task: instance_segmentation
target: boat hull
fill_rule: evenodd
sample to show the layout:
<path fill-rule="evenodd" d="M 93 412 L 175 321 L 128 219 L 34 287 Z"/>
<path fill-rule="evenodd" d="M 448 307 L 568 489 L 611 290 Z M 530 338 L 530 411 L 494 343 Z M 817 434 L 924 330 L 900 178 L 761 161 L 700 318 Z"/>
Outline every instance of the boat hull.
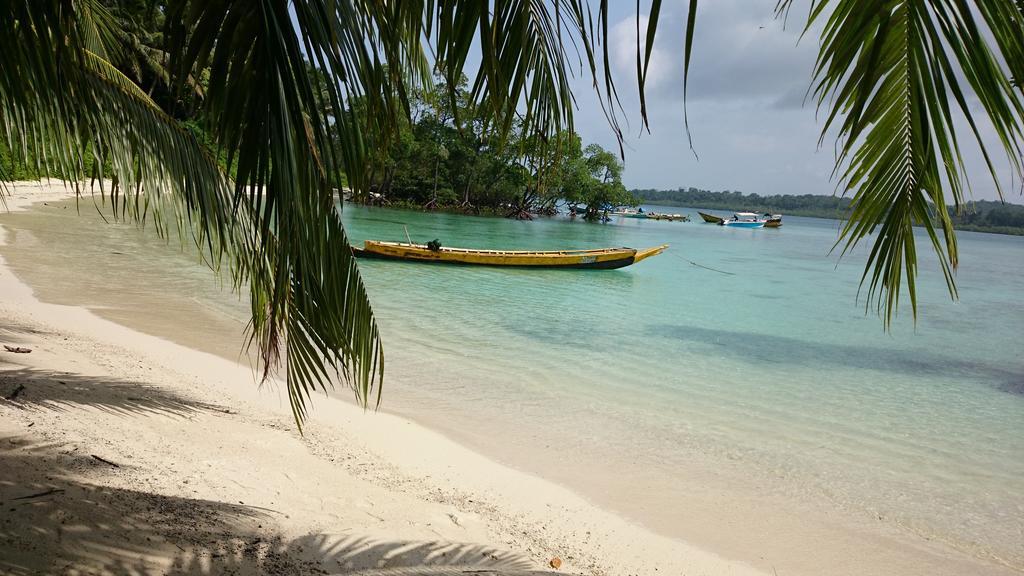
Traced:
<path fill-rule="evenodd" d="M 367 258 L 431 263 L 529 268 L 596 269 L 615 269 L 625 267 L 662 252 L 667 245 L 639 251 L 631 248 L 565 251 L 509 251 L 444 248 L 434 251 L 422 245 L 389 242 L 366 241 L 363 248 L 352 247 L 353 253 L 360 258 Z"/>
<path fill-rule="evenodd" d="M 756 222 L 742 221 L 723 221 L 722 225 L 730 227 L 747 228 L 762 228 L 765 226 L 765 222 L 761 221 Z"/>
<path fill-rule="evenodd" d="M 708 223 L 721 224 L 724 220 L 723 218 L 701 212 L 698 213 L 704 221 Z"/>

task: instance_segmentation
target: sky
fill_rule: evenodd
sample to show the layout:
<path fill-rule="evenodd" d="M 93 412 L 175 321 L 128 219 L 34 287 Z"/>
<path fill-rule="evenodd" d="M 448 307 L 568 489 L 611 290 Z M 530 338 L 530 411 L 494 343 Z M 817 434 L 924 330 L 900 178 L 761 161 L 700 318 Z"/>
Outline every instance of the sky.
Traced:
<path fill-rule="evenodd" d="M 818 46 L 816 30 L 800 39 L 806 6 L 798 1 L 786 25 L 774 17 L 775 0 L 704 0 L 698 12 L 687 103 L 691 133 L 698 160 L 689 148 L 683 117 L 683 48 L 687 0 L 664 0 L 649 75 L 647 97 L 651 134 L 641 131 L 635 67 L 637 3 L 631 1 L 610 0 L 610 43 L 611 63 L 628 121 L 624 181 L 628 188 L 676 189 L 680 186 L 763 194 L 833 194 L 837 182 L 831 178 L 834 161 L 834 135 L 827 136 L 819 149 L 818 143 L 823 121 L 817 117 L 814 101 L 804 103 Z M 578 78 L 573 85 L 577 100 L 576 127 L 585 142 L 596 142 L 612 150 L 619 149 L 588 78 Z M 997 199 L 995 187 L 969 134 L 962 133 L 961 141 L 975 200 Z M 641 2 L 641 31 L 646 27 L 646 2 Z M 1022 203 L 1019 190 L 1006 198 L 1014 203 Z M 1010 185 L 1008 162 L 1005 171 L 1004 185 Z"/>

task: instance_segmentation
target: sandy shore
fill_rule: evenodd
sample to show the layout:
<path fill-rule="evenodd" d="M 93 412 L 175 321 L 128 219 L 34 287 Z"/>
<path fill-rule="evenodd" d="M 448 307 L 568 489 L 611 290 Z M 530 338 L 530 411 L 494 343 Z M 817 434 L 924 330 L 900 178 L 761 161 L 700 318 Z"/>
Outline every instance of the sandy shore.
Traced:
<path fill-rule="evenodd" d="M 431 564 L 543 569 L 556 557 L 562 560 L 561 571 L 584 574 L 758 574 L 753 568 L 652 533 L 602 510 L 562 487 L 498 464 L 412 422 L 391 415 L 364 412 L 342 401 L 319 397 L 304 435 L 298 435 L 279 384 L 258 388 L 248 367 L 127 329 L 79 308 L 45 304 L 0 262 L 0 344 L 32 349 L 27 355 L 0 350 L 0 573 L 162 574 L 166 573 L 301 574 L 344 573 L 366 568 Z M 69 196 L 62 184 L 15 186 L 7 202 L 9 210 Z"/>

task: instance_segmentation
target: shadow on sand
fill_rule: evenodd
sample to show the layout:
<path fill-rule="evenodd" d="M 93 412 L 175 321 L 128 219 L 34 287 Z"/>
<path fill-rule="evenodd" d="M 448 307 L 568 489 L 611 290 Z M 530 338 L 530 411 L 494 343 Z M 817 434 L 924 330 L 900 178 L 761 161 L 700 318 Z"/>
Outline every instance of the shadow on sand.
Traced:
<path fill-rule="evenodd" d="M 76 407 L 90 406 L 103 411 L 124 416 L 132 414 L 157 414 L 182 417 L 203 410 L 225 411 L 224 407 L 195 401 L 143 382 L 127 381 L 114 381 L 106 377 L 94 377 L 42 370 L 8 364 L 0 364 L 0 399 L 10 405 L 24 409 L 45 409 L 62 413 Z"/>
<path fill-rule="evenodd" d="M 481 545 L 434 541 L 389 541 L 347 533 L 342 525 L 337 533 L 313 533 L 297 538 L 284 538 L 274 530 L 280 512 L 253 506 L 147 492 L 143 479 L 131 489 L 102 486 L 104 477 L 130 473 L 131 465 L 106 462 L 55 435 L 43 442 L 35 430 L 13 435 L 8 434 L 0 436 L 0 574 L 214 574 L 344 574 L 370 569 L 418 566 L 467 566 L 482 570 L 522 570 L 533 566 L 527 557 Z M 0 367 L 0 415 L 45 410 L 74 415 L 76 406 L 88 406 L 122 416 L 155 413 L 181 419 L 202 411 L 224 411 L 223 407 L 197 402 L 145 384 L 53 372 L 5 364 Z"/>
<path fill-rule="evenodd" d="M 533 566 L 527 557 L 481 545 L 433 541 L 388 541 L 348 534 L 315 533 L 286 540 L 269 528 L 280 513 L 262 508 L 201 499 L 168 496 L 137 490 L 110 488 L 89 483 L 86 478 L 119 472 L 85 454 L 63 451 L 60 446 L 30 443 L 26 436 L 0 437 L 0 573 L 18 575 L 78 572 L 82 573 L 211 575 L 216 574 L 343 574 L 371 569 L 423 566 L 460 566 L 483 570 L 524 570 Z"/>

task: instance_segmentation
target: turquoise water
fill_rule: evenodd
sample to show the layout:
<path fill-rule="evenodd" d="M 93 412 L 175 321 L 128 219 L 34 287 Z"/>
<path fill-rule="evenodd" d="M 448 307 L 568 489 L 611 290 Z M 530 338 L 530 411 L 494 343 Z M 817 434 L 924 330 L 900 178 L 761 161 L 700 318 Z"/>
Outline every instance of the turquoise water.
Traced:
<path fill-rule="evenodd" d="M 782 229 L 743 230 L 702 224 L 626 219 L 603 225 L 545 219 L 528 222 L 346 206 L 344 217 L 352 239 L 404 239 L 406 226 L 414 241 L 438 240 L 451 247 L 546 249 L 672 244 L 668 252 L 626 269 L 607 271 L 532 271 L 367 261 L 360 264 L 385 340 L 387 375 L 383 407 L 433 426 L 500 460 L 558 481 L 658 531 L 690 539 L 744 559 L 774 548 L 771 542 L 817 536 L 822 555 L 841 551 L 870 557 L 878 534 L 908 550 L 929 543 L 994 569 L 1024 570 L 1024 308 L 1024 238 L 961 232 L 960 302 L 951 302 L 931 255 L 922 262 L 920 315 L 915 328 L 908 303 L 890 334 L 856 300 L 864 250 L 840 260 L 828 253 L 837 236 L 834 221 L 787 217 Z M 167 336 L 230 354 L 239 350 L 234 334 L 246 317 L 245 304 L 221 293 L 194 260 L 125 226 L 96 226 L 95 217 L 53 209 L 3 217 L 14 239 L 3 255 L 46 299 L 89 306 L 116 319 L 157 333 L 178 321 L 207 327 L 197 335 L 167 328 Z M 849 573 L 924 573 L 928 570 L 854 568 Z M 109 290 L 112 269 L 130 270 Z M 168 313 L 157 327 L 154 297 Z M 829 557 L 801 572 L 819 573 Z M 696 213 L 689 209 L 648 207 L 659 211 Z M 73 271 L 74 289 L 60 289 Z"/>
<path fill-rule="evenodd" d="M 486 450 L 508 452 L 515 463 L 528 465 L 542 446 L 566 462 L 627 462 L 668 479 L 693 466 L 730 462 L 767 491 L 780 491 L 799 499 L 819 496 L 852 513 L 888 518 L 907 532 L 944 541 L 962 551 L 1024 568 L 1024 354 L 1021 337 L 1024 324 L 1024 238 L 961 233 L 960 303 L 951 302 L 931 256 L 922 264 L 920 316 L 915 330 L 908 303 L 890 335 L 856 300 L 863 257 L 856 253 L 841 260 L 828 254 L 836 238 L 836 221 L 790 217 L 781 229 L 742 230 L 711 225 L 625 219 L 606 225 L 540 220 L 529 222 L 352 208 L 344 212 L 353 240 L 404 238 L 403 222 L 417 242 L 437 238 L 449 246 L 538 249 L 672 244 L 667 253 L 623 270 L 584 272 L 440 267 L 368 260 L 361 267 L 387 343 L 388 368 L 398 390 L 385 393 L 386 405 L 473 439 Z M 638 516 L 668 516 L 659 525 L 672 525 L 661 499 L 640 510 L 635 499 L 622 505 Z M 495 422 L 512 434 L 489 438 L 472 432 Z M 665 485 L 638 475 L 629 481 Z M 571 484 L 577 476 L 569 471 L 560 479 Z"/>

